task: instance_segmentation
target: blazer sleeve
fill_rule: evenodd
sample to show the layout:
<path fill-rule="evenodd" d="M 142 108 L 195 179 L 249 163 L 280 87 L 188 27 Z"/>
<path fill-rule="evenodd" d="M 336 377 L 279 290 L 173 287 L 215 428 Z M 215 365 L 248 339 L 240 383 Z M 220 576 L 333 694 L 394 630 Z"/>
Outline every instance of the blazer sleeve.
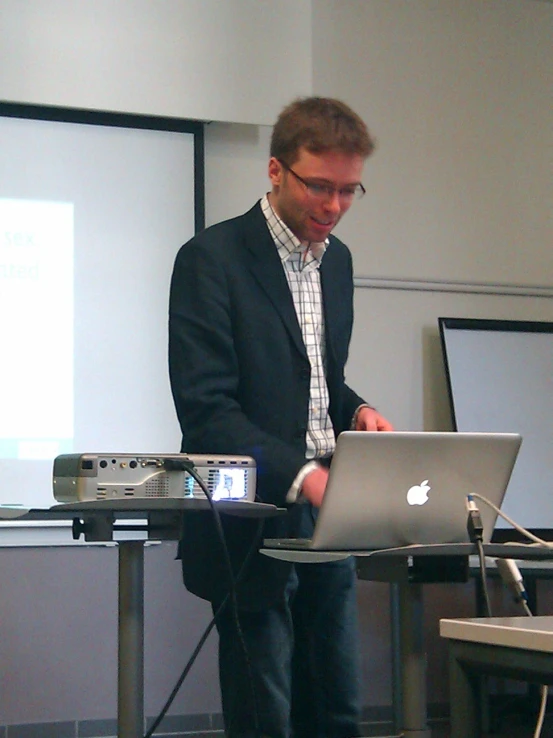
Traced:
<path fill-rule="evenodd" d="M 343 426 L 343 430 L 347 430 L 351 428 L 352 421 L 356 410 L 358 409 L 360 405 L 371 405 L 368 403 L 346 384 L 344 384 L 343 394 L 344 400 L 343 404 L 344 408 Z"/>

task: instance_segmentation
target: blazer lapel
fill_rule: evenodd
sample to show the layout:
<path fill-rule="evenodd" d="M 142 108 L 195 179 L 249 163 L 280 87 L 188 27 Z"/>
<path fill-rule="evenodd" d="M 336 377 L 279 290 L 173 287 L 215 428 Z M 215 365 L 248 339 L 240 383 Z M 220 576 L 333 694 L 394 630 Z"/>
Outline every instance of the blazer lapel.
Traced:
<path fill-rule="evenodd" d="M 330 244 L 322 260 L 320 270 L 323 305 L 325 320 L 325 327 L 327 360 L 334 362 L 336 357 L 336 343 L 339 338 L 337 335 L 338 313 L 341 309 L 343 297 L 339 280 L 337 279 L 338 271 L 334 263 L 334 251 Z"/>
<path fill-rule="evenodd" d="M 255 278 L 266 294 L 280 316 L 288 331 L 294 344 L 302 356 L 307 357 L 306 351 L 292 297 L 280 258 L 267 226 L 259 204 L 246 214 L 245 245 L 249 252 L 250 257 L 248 261 L 249 267 Z"/>

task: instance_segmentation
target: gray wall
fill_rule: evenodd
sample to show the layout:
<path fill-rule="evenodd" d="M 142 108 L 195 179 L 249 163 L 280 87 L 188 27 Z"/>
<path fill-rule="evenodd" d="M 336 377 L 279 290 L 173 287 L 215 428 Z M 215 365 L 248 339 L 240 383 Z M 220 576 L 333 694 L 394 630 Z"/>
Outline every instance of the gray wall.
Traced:
<path fill-rule="evenodd" d="M 551 208 L 553 185 L 551 174 L 553 61 L 552 57 L 553 7 L 549 4 L 524 0 L 406 0 L 358 2 L 354 0 L 315 0 L 313 18 L 313 79 L 315 93 L 338 94 L 356 106 L 373 130 L 380 146 L 368 165 L 366 179 L 369 195 L 344 221 L 343 235 L 353 244 L 357 275 L 385 278 L 492 283 L 551 285 L 553 276 Z"/>
<path fill-rule="evenodd" d="M 0 569 L 0 618 L 2 633 L 0 641 L 0 724 L 114 718 L 117 711 L 117 596 L 118 556 L 116 547 L 87 547 L 4 548 L 0 550 L 3 565 Z M 145 711 L 154 716 L 163 705 L 209 620 L 209 606 L 187 593 L 181 583 L 179 562 L 174 560 L 176 543 L 147 546 L 145 553 Z M 215 651 L 216 642 L 213 637 L 207 644 L 190 676 L 179 694 L 172 712 L 178 714 L 220 711 L 216 684 Z"/>
<path fill-rule="evenodd" d="M 450 426 L 436 324 L 437 315 L 553 320 L 553 267 L 551 243 L 551 180 L 544 168 L 552 149 L 549 98 L 553 51 L 543 40 L 553 36 L 553 5 L 527 0 L 313 0 L 310 4 L 313 36 L 312 63 L 313 92 L 343 97 L 364 115 L 381 145 L 366 169 L 367 195 L 345 219 L 339 233 L 353 248 L 357 268 L 356 325 L 348 372 L 351 384 L 373 402 L 400 428 L 442 429 Z M 112 548 L 88 549 L 43 548 L 1 550 L 0 724 L 49 720 L 115 716 L 117 552 Z M 208 608 L 183 590 L 172 544 L 146 550 L 146 712 L 153 715 L 161 706 L 208 619 Z M 243 211 L 269 187 L 266 172 L 269 127 L 231 123 L 209 124 L 206 134 L 206 203 L 208 224 Z M 390 705 L 388 587 L 384 584 L 361 582 L 360 595 L 367 705 Z M 472 614 L 473 598 L 470 584 L 426 587 L 426 631 L 429 656 L 429 699 L 442 703 L 448 699 L 445 653 L 437 635 L 438 617 Z M 216 685 L 215 642 L 212 638 L 173 707 L 173 713 L 211 712 L 220 708 Z M 502 79 L 501 64 L 507 70 L 519 69 L 512 97 Z M 544 608 L 551 602 L 549 589 L 542 585 Z M 489 93 L 498 86 L 499 99 L 490 102 Z M 497 603 L 506 609 L 506 598 L 497 592 Z M 281 77 L 277 64 L 272 75 Z"/>
<path fill-rule="evenodd" d="M 290 96 L 307 92 L 311 88 L 310 0 L 279 0 L 277 4 L 255 0 L 117 0 L 96 0 L 92 3 L 76 3 L 69 0 L 3 0 L 0 24 L 0 99 L 29 103 L 200 119 L 271 124 L 277 112 Z M 276 67 L 282 71 L 278 78 L 271 74 Z M 250 73 L 253 68 L 257 73 L 253 81 Z M 272 76 L 271 86 L 265 83 Z"/>

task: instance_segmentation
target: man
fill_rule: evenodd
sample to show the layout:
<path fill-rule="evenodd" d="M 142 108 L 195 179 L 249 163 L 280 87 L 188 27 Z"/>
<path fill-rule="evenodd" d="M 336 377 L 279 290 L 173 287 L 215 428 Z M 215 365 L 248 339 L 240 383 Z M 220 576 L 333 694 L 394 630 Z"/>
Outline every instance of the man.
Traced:
<path fill-rule="evenodd" d="M 350 738 L 358 735 L 361 703 L 354 560 L 333 563 L 291 565 L 261 555 L 255 550 L 263 537 L 310 536 L 324 493 L 336 435 L 345 429 L 392 430 L 390 423 L 345 384 L 344 374 L 353 322 L 352 258 L 346 246 L 330 233 L 357 197 L 365 193 L 361 181 L 364 162 L 375 147 L 363 121 L 343 102 L 322 97 L 296 100 L 281 112 L 273 131 L 268 171 L 272 190 L 246 214 L 207 229 L 182 247 L 177 257 L 171 285 L 169 358 L 172 389 L 186 452 L 253 455 L 257 463 L 257 499 L 289 509 L 288 515 L 268 520 L 260 534 L 257 522 L 224 515 L 225 537 L 237 582 L 238 624 L 230 604 L 218 616 L 220 678 L 226 734 L 231 737 L 300 738 Z M 187 589 L 211 602 L 215 612 L 229 593 L 228 565 L 210 513 L 186 515 L 180 550 Z"/>

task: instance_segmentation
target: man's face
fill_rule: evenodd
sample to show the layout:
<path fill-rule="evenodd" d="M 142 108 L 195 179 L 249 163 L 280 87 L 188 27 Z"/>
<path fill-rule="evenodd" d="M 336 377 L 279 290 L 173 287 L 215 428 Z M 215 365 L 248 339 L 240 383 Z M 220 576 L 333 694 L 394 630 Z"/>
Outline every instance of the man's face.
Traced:
<path fill-rule="evenodd" d="M 293 173 L 277 159 L 272 157 L 269 162 L 269 175 L 272 185 L 272 191 L 269 196 L 270 202 L 275 211 L 298 238 L 303 242 L 321 242 L 325 240 L 355 199 L 347 194 L 360 184 L 364 163 L 364 157 L 332 151 L 320 154 L 314 154 L 301 147 L 298 157 L 294 163 L 284 162 L 292 169 Z M 322 196 L 312 194 L 312 189 L 297 178 L 299 177 L 309 184 L 323 185 L 323 192 Z M 324 185 L 334 188 L 333 192 L 324 194 Z"/>

